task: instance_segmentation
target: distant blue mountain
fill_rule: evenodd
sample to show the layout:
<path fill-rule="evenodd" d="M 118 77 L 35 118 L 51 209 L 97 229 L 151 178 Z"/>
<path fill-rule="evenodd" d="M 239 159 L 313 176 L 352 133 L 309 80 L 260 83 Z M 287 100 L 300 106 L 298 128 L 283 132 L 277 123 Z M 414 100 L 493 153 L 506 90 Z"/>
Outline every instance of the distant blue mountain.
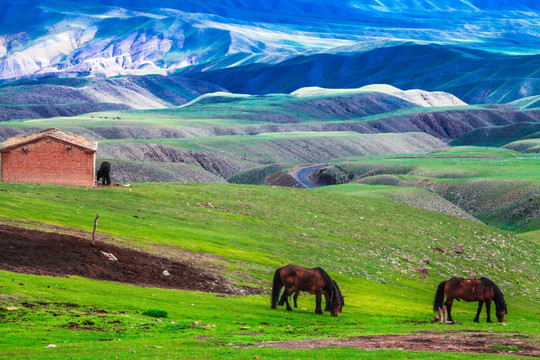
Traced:
<path fill-rule="evenodd" d="M 540 67 L 540 55 L 528 55 L 512 56 L 468 49 L 437 45 L 418 45 L 410 43 L 363 52 L 344 52 L 332 54 L 316 54 L 296 57 L 277 64 L 254 64 L 213 70 L 204 65 L 182 71 L 182 75 L 216 84 L 236 93 L 264 94 L 273 93 L 289 93 L 303 87 L 316 86 L 326 88 L 356 88 L 371 84 L 390 84 L 402 89 L 421 89 L 431 91 L 446 91 L 469 103 L 507 103 L 517 99 L 540 94 L 540 79 L 537 72 Z"/>
<path fill-rule="evenodd" d="M 35 0 L 0 0 L 0 80 L 48 75 L 65 76 L 102 76 L 160 74 L 203 64 L 210 69 L 252 64 L 275 64 L 298 56 L 323 53 L 358 52 L 409 42 L 458 46 L 468 49 L 483 49 L 494 53 L 521 54 L 537 53 L 540 48 L 540 2 L 531 0 L 512 1 L 508 0 L 330 0 L 323 1 L 305 0 L 213 0 L 209 1 L 189 0 L 101 0 L 85 1 Z"/>

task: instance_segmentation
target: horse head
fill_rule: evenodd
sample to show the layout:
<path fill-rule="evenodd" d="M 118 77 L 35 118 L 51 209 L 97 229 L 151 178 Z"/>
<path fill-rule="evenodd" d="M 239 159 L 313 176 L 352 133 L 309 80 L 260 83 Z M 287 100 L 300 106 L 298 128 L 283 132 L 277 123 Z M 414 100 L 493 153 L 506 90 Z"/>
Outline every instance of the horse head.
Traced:
<path fill-rule="evenodd" d="M 332 292 L 330 301 L 330 305 L 329 309 L 332 316 L 338 316 L 339 313 L 342 313 L 342 309 L 345 304 L 344 303 L 344 296 L 342 295 L 340 290 L 337 284 L 333 279 L 332 282 Z"/>
<path fill-rule="evenodd" d="M 507 313 L 507 306 L 505 302 L 504 305 L 504 306 L 497 307 L 496 312 L 496 316 L 499 322 L 502 323 L 504 322 L 504 318 Z"/>

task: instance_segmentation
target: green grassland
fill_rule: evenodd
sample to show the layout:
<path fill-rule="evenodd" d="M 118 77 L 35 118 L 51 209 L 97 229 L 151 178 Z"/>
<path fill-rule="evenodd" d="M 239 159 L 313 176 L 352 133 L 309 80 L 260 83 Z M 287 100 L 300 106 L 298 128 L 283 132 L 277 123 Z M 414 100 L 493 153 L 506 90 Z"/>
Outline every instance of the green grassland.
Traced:
<path fill-rule="evenodd" d="M 538 231 L 533 231 L 525 233 L 520 234 L 521 237 L 535 243 L 540 245 L 540 230 L 536 230 Z"/>
<path fill-rule="evenodd" d="M 325 186 L 316 188 L 316 190 L 332 193 L 342 194 L 352 196 L 359 196 L 365 198 L 393 201 L 407 205 L 448 214 L 470 220 L 476 220 L 473 216 L 463 210 L 437 194 L 425 189 L 411 187 L 380 185 L 354 184 L 345 184 L 343 185 Z"/>
<path fill-rule="evenodd" d="M 0 307 L 15 306 L 18 310 L 0 312 L 0 355 L 11 358 L 96 358 L 182 358 L 228 357 L 233 358 L 394 358 L 505 358 L 496 355 L 440 354 L 394 350 L 366 351 L 344 348 L 328 348 L 317 350 L 282 350 L 258 346 L 259 342 L 291 339 L 347 337 L 361 335 L 410 333 L 416 331 L 493 331 L 502 335 L 520 334 L 533 342 L 539 343 L 540 288 L 536 276 L 540 270 L 538 259 L 539 246 L 509 233 L 471 221 L 387 201 L 308 190 L 225 184 L 136 184 L 130 187 L 92 189 L 31 184 L 0 183 L 2 221 L 32 227 L 58 226 L 90 231 L 96 211 L 100 213 L 99 234 L 121 246 L 171 254 L 166 248 L 211 254 L 214 263 L 222 267 L 222 275 L 239 285 L 266 289 L 261 295 L 229 296 L 184 291 L 144 288 L 79 278 L 55 278 L 0 272 Z M 491 278 L 503 289 L 508 306 L 507 326 L 472 322 L 476 304 L 456 303 L 454 315 L 462 324 L 448 327 L 429 323 L 434 290 L 439 281 L 454 276 L 466 276 L 467 270 Z M 346 308 L 338 318 L 314 315 L 314 297 L 305 294 L 300 300 L 300 309 L 292 313 L 269 309 L 269 291 L 273 269 L 288 263 L 323 267 L 337 280 L 346 296 Z M 165 310 L 169 316 L 159 320 L 142 314 L 149 309 Z M 430 276 L 424 277 L 412 270 L 419 266 L 427 267 Z M 457 244 L 465 248 L 463 255 L 451 251 Z M 194 321 L 215 326 L 192 326 Z M 433 247 L 445 249 L 445 253 L 437 252 Z M 430 258 L 428 266 L 421 261 Z M 57 348 L 44 348 L 53 343 Z"/>
<path fill-rule="evenodd" d="M 536 154 L 523 154 L 506 149 L 471 147 L 453 147 L 434 153 L 415 156 L 392 156 L 353 158 L 335 162 L 326 171 L 337 179 L 350 179 L 350 174 L 354 176 L 351 182 L 370 185 L 386 185 L 383 191 L 370 192 L 367 188 L 354 188 L 354 192 L 362 191 L 367 196 L 402 202 L 411 205 L 430 208 L 421 204 L 414 204 L 414 199 L 419 194 L 403 188 L 414 187 L 433 192 L 461 208 L 482 221 L 507 230 L 523 232 L 534 231 L 540 228 L 539 207 L 540 172 L 538 170 L 538 159 Z M 423 201 L 430 202 L 427 196 Z M 349 192 L 353 188 L 346 188 Z"/>

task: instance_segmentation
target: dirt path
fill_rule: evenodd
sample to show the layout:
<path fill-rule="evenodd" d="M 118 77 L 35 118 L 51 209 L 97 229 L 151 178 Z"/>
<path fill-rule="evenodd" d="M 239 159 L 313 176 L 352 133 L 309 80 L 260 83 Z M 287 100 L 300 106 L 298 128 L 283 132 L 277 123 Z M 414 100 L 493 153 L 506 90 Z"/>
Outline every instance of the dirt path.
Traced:
<path fill-rule="evenodd" d="M 326 164 L 316 164 L 302 167 L 290 173 L 302 186 L 309 189 L 315 187 L 319 186 L 316 181 L 311 178 L 311 175 L 321 168 L 328 165 Z"/>
<path fill-rule="evenodd" d="M 528 343 L 515 337 L 499 337 L 495 333 L 481 332 L 471 332 L 467 333 L 451 332 L 440 333 L 436 332 L 421 332 L 411 335 L 400 335 L 366 336 L 343 339 L 326 339 L 270 342 L 258 344 L 277 348 L 290 349 L 315 349 L 334 346 L 341 347 L 349 347 L 366 350 L 393 349 L 432 352 L 484 353 L 492 353 L 536 357 L 540 357 L 540 348 L 534 344 Z"/>
<path fill-rule="evenodd" d="M 95 247 L 89 240 L 76 236 L 31 230 L 4 225 L 0 225 L 0 269 L 16 272 L 30 274 L 60 276 L 75 275 L 94 279 L 127 283 L 136 285 L 210 292 L 229 293 L 233 292 L 227 281 L 220 276 L 198 266 L 193 262 L 175 260 L 96 241 Z M 104 253 L 111 254 L 118 260 L 114 261 Z"/>

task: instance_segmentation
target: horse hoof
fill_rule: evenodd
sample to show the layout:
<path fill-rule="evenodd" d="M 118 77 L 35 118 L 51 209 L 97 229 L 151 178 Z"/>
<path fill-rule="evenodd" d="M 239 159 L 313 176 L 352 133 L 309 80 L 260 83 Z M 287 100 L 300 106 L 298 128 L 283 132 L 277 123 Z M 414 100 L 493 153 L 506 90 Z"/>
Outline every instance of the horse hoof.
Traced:
<path fill-rule="evenodd" d="M 479 323 L 479 321 L 480 320 L 476 319 L 472 321 L 475 323 Z"/>
<path fill-rule="evenodd" d="M 292 308 L 287 308 L 286 310 L 291 312 L 294 310 Z"/>

